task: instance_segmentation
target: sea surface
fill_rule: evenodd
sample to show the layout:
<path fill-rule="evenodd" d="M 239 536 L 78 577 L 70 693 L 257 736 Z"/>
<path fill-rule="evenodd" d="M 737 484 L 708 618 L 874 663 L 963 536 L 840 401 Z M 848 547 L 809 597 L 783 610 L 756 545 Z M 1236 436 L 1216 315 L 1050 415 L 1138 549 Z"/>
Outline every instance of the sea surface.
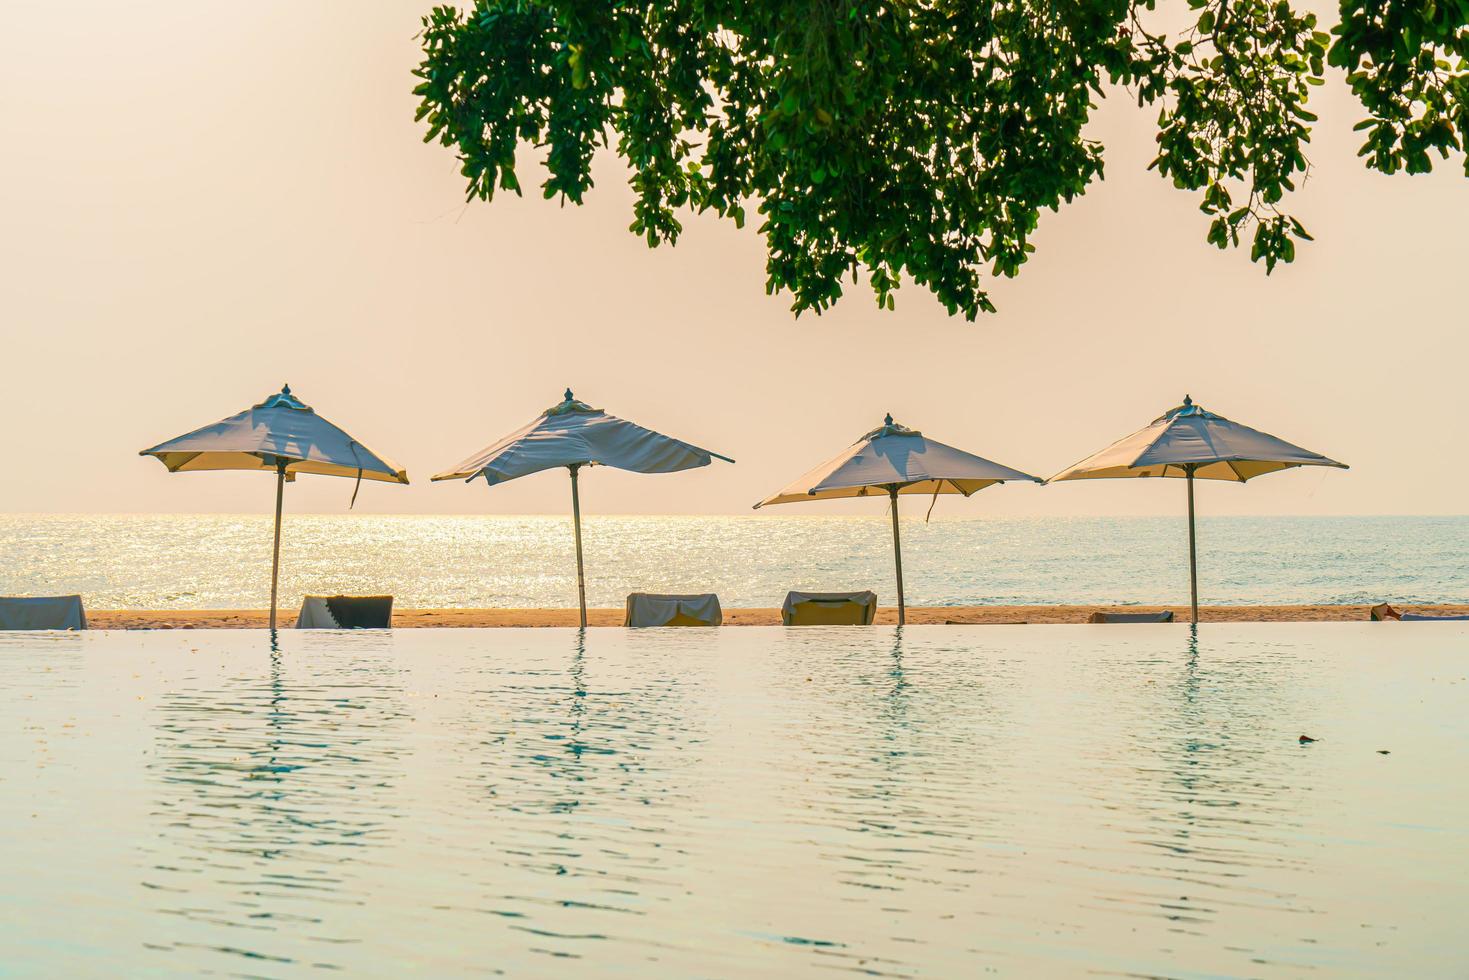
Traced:
<path fill-rule="evenodd" d="M 1469 625 L 1316 623 L 1185 626 L 1030 626 L 696 630 L 285 632 L 274 650 L 265 631 L 0 634 L 0 975 L 29 977 L 206 976 L 794 977 L 809 976 L 1462 977 L 1469 974 L 1469 788 Z"/>
<path fill-rule="evenodd" d="M 304 593 L 394 594 L 398 607 L 567 607 L 576 603 L 575 565 L 570 520 L 559 516 L 286 516 L 283 534 L 281 606 L 294 609 Z M 588 517 L 584 524 L 588 601 L 592 606 L 620 606 L 629 592 L 717 592 L 726 607 L 777 607 L 788 590 L 874 590 L 885 605 L 895 600 L 891 529 L 886 517 L 777 516 Z M 916 605 L 1187 602 L 1187 523 L 1180 518 L 913 519 L 901 522 L 907 601 Z M 269 601 L 271 518 L 258 515 L 0 515 L 0 594 L 81 593 L 91 608 L 263 608 Z M 1220 604 L 1469 602 L 1469 517 L 1209 517 L 1199 521 L 1201 601 Z"/>

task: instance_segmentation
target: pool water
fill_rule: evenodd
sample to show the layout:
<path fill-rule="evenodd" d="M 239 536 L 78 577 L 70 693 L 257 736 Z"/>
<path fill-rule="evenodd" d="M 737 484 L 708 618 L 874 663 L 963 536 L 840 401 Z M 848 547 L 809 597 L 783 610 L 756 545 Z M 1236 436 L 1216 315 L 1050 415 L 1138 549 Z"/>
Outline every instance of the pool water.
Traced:
<path fill-rule="evenodd" d="M 299 977 L 331 969 L 362 975 L 665 976 L 872 975 L 1463 976 L 1469 969 L 1463 925 L 1469 879 L 1469 626 L 1443 624 L 1244 624 L 1185 626 L 1068 626 L 674 630 L 476 630 L 282 634 L 276 651 L 264 632 L 0 634 L 0 975 L 199 975 Z"/>

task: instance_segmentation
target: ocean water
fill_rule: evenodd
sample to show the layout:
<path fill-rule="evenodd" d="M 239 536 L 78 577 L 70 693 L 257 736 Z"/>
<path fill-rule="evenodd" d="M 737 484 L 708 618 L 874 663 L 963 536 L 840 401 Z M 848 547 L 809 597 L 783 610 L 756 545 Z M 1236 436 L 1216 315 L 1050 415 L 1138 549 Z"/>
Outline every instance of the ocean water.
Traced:
<path fill-rule="evenodd" d="M 0 634 L 0 869 L 0 973 L 10 976 L 511 976 L 742 977 L 833 976 L 1465 977 L 1469 970 L 1463 923 L 1469 888 L 1469 627 L 1459 624 L 1213 624 L 1193 639 L 1187 626 L 953 627 L 613 631 L 286 632 L 274 651 L 265 632 Z"/>
<path fill-rule="evenodd" d="M 576 604 L 575 569 L 570 520 L 560 516 L 287 516 L 283 532 L 282 605 L 291 609 L 305 593 L 390 593 L 401 607 L 564 607 Z M 584 524 L 588 601 L 595 606 L 620 606 L 629 591 L 717 592 L 726 607 L 777 607 L 788 590 L 873 589 L 885 605 L 895 601 L 890 527 L 885 517 L 756 516 L 588 517 Z M 1175 603 L 1187 601 L 1187 532 L 1182 518 L 908 519 L 902 525 L 907 600 L 914 605 L 1065 603 Z M 0 594 L 82 593 L 91 608 L 260 608 L 268 603 L 271 518 L 258 515 L 0 515 Z M 1469 602 L 1469 517 L 1209 517 L 1199 522 L 1201 600 L 1208 604 Z"/>

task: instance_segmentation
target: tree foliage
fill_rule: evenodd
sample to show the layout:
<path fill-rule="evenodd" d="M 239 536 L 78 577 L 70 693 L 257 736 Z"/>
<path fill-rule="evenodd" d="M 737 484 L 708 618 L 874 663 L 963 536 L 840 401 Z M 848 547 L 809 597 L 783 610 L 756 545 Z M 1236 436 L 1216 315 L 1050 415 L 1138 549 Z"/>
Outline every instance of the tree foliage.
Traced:
<path fill-rule="evenodd" d="M 1330 54 L 1330 64 L 1346 69 L 1350 86 L 1369 114 L 1356 128 L 1365 131 L 1368 137 L 1359 154 L 1374 168 L 1390 174 L 1404 168 L 1409 174 L 1431 171 L 1433 152 L 1444 158 L 1465 152 L 1464 140 L 1469 134 L 1469 0 L 1386 0 L 1341 0 L 1341 20 Z M 1469 177 L 1468 158 L 1463 167 Z"/>
<path fill-rule="evenodd" d="M 543 195 L 580 204 L 591 187 L 593 153 L 611 145 L 630 168 L 635 200 L 631 230 L 653 245 L 677 241 L 681 210 L 710 211 L 742 225 L 753 207 L 768 248 L 767 291 L 790 291 L 795 311 L 828 309 L 864 271 L 880 305 L 890 308 L 904 276 L 932 291 L 953 315 L 993 310 L 982 275 L 1015 276 L 1028 258 L 1040 214 L 1072 200 L 1103 172 L 1102 147 L 1084 132 L 1099 99 L 1120 89 L 1159 112 L 1155 169 L 1177 187 L 1198 193 L 1211 241 L 1222 249 L 1245 241 L 1266 270 L 1294 257 L 1295 241 L 1310 236 L 1281 204 L 1307 173 L 1311 86 L 1322 83 L 1326 62 L 1341 66 L 1368 112 L 1366 161 L 1383 171 L 1429 169 L 1429 151 L 1457 152 L 1469 123 L 1465 65 L 1469 0 L 1345 0 L 1336 44 L 1288 0 L 1188 0 L 1187 30 L 1167 35 L 1150 26 L 1167 14 L 1145 0 L 475 0 L 473 8 L 436 7 L 425 17 L 417 89 L 427 137 L 457 149 L 471 200 L 522 189 L 516 150 L 528 144 L 544 154 Z"/>

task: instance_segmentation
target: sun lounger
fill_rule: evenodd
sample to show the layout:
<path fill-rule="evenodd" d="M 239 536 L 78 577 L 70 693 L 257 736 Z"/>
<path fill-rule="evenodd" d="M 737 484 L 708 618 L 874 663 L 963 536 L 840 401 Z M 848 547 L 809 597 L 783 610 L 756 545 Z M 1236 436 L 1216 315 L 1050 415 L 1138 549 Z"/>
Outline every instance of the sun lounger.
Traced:
<path fill-rule="evenodd" d="M 668 595 L 641 593 L 632 593 L 627 598 L 624 626 L 632 628 L 686 626 L 715 627 L 722 624 L 722 610 L 716 594 L 683 595 Z"/>
<path fill-rule="evenodd" d="M 308 596 L 304 600 L 296 625 L 297 629 L 379 629 L 391 627 L 392 596 Z"/>
<path fill-rule="evenodd" d="M 1469 621 L 1469 615 L 1430 615 L 1401 612 L 1385 602 L 1372 607 L 1370 611 L 1370 620 L 1376 622 L 1393 621 Z"/>
<path fill-rule="evenodd" d="M 1149 613 L 1126 613 L 1104 612 L 1097 611 L 1091 614 L 1088 623 L 1118 624 L 1123 623 L 1170 623 L 1174 621 L 1174 615 L 1172 611 L 1168 611 Z"/>
<path fill-rule="evenodd" d="M 83 630 L 88 628 L 82 601 L 79 595 L 49 597 L 0 597 L 0 630 Z"/>
<path fill-rule="evenodd" d="M 792 591 L 787 594 L 782 607 L 782 623 L 787 626 L 840 625 L 869 625 L 873 623 L 877 607 L 877 597 L 873 591 L 834 593 L 809 593 Z"/>

